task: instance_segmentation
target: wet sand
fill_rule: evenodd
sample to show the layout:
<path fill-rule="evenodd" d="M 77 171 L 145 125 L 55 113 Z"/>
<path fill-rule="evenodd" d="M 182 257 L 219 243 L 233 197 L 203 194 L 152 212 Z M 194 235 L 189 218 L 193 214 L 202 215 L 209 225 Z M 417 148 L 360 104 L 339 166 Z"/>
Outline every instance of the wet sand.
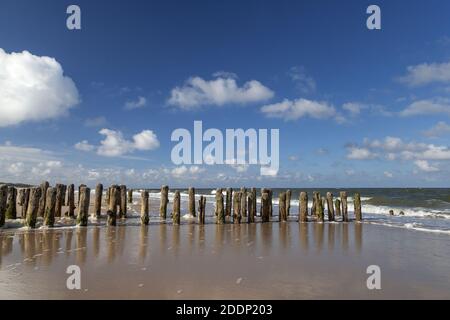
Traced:
<path fill-rule="evenodd" d="M 113 227 L 98 226 L 61 228 L 52 230 L 5 230 L 0 233 L 1 252 L 0 257 L 0 299 L 226 299 L 410 299 L 417 298 L 450 299 L 450 240 L 448 236 L 380 226 L 367 223 L 313 223 L 301 224 L 291 221 L 286 223 L 264 223 L 233 225 L 208 224 L 204 226 L 186 223 L 179 226 L 167 224 L 154 224 L 144 227 L 133 225 Z M 366 286 L 366 267 L 374 264 L 381 267 L 381 290 L 368 290 Z M 75 264 L 81 267 L 81 290 L 68 290 L 66 268 Z"/>

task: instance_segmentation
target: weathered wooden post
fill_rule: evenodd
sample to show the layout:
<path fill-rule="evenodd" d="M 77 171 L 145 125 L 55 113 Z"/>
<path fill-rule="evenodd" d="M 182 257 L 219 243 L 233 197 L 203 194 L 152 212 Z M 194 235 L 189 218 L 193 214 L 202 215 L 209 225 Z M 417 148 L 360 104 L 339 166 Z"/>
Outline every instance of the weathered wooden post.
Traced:
<path fill-rule="evenodd" d="M 109 189 L 108 187 L 105 193 L 105 202 L 106 206 L 109 206 L 110 198 L 110 188 L 111 190 L 110 186 Z"/>
<path fill-rule="evenodd" d="M 270 188 L 269 190 L 269 216 L 272 217 L 273 215 L 273 192 Z"/>
<path fill-rule="evenodd" d="M 223 196 L 222 189 L 220 188 L 216 190 L 216 194 L 215 198 L 216 202 L 216 206 L 215 210 L 216 214 L 216 223 L 219 224 L 225 224 L 224 201 Z"/>
<path fill-rule="evenodd" d="M 394 216 L 394 210 L 390 209 L 389 211 L 389 215 L 392 216 Z"/>
<path fill-rule="evenodd" d="M 55 217 L 61 217 L 62 212 L 62 208 L 64 199 L 64 192 L 63 194 L 64 189 L 62 184 L 56 184 L 57 195 L 56 196 L 55 213 Z"/>
<path fill-rule="evenodd" d="M 317 215 L 316 214 L 316 202 L 317 194 L 316 196 L 317 192 L 315 191 L 313 191 L 312 203 L 310 215 L 313 216 Z"/>
<path fill-rule="evenodd" d="M 77 225 L 80 226 L 87 226 L 88 224 L 89 209 L 90 203 L 90 188 L 86 187 L 82 187 L 84 188 L 81 188 L 80 201 L 78 209 L 77 218 Z"/>
<path fill-rule="evenodd" d="M 141 224 L 144 225 L 148 225 L 149 223 L 149 195 L 148 191 L 142 191 L 141 194 L 141 216 L 140 214 Z"/>
<path fill-rule="evenodd" d="M 30 195 L 29 200 L 26 217 L 26 226 L 31 228 L 35 228 L 36 227 L 37 215 L 39 207 L 39 202 L 41 194 L 41 190 L 38 186 L 38 188 L 31 188 L 30 191 Z"/>
<path fill-rule="evenodd" d="M 256 188 L 252 188 L 251 190 L 252 196 L 253 205 L 252 203 L 253 215 L 253 220 L 255 216 L 256 218 L 257 212 L 257 193 Z"/>
<path fill-rule="evenodd" d="M 127 200 L 128 198 L 128 203 L 132 204 L 133 202 L 133 189 L 128 189 L 128 193 Z"/>
<path fill-rule="evenodd" d="M 268 192 L 263 192 L 261 196 L 261 212 L 262 222 L 269 222 L 270 220 L 270 214 L 269 210 L 270 202 L 270 197 Z"/>
<path fill-rule="evenodd" d="M 287 221 L 287 207 L 286 203 L 287 199 L 287 196 L 285 192 L 283 192 L 279 194 L 279 220 L 280 222 L 284 222 Z"/>
<path fill-rule="evenodd" d="M 0 227 L 3 227 L 5 223 L 6 215 L 7 202 L 8 192 L 8 186 L 6 185 L 1 185 L 0 188 Z"/>
<path fill-rule="evenodd" d="M 95 192 L 94 205 L 94 211 L 93 216 L 97 218 L 97 219 L 101 217 L 101 209 L 103 190 L 103 185 L 100 183 L 99 182 L 96 186 Z"/>
<path fill-rule="evenodd" d="M 347 198 L 347 194 L 346 191 L 341 191 L 340 194 L 341 201 L 341 205 L 342 209 L 341 208 L 343 220 L 344 222 L 348 222 L 349 221 L 348 216 Z"/>
<path fill-rule="evenodd" d="M 54 225 L 55 218 L 55 214 L 56 196 L 57 192 L 56 188 L 53 188 L 49 187 L 47 189 L 45 205 L 44 216 L 44 226 L 51 227 L 55 226 Z"/>
<path fill-rule="evenodd" d="M 172 214 L 173 224 L 175 225 L 179 225 L 180 223 L 180 192 L 178 191 L 176 191 L 174 195 L 173 206 L 173 210 Z"/>
<path fill-rule="evenodd" d="M 354 194 L 354 211 L 356 219 L 356 221 L 362 221 L 361 201 L 360 194 L 358 192 Z"/>
<path fill-rule="evenodd" d="M 169 201 L 168 198 L 169 187 L 167 186 L 162 186 L 161 190 L 160 207 L 160 217 L 165 220 L 167 217 L 167 205 Z"/>
<path fill-rule="evenodd" d="M 109 206 L 107 213 L 107 225 L 110 226 L 114 226 L 116 225 L 117 215 L 117 205 L 120 197 L 120 193 L 116 186 L 111 186 L 109 190 L 109 202 L 108 206 Z"/>
<path fill-rule="evenodd" d="M 24 188 L 24 195 L 22 207 L 22 213 L 21 217 L 24 219 L 26 218 L 27 212 L 30 196 L 31 189 L 30 188 L 26 188 L 25 190 Z"/>
<path fill-rule="evenodd" d="M 17 190 L 15 187 L 11 186 L 8 189 L 7 199 L 6 212 L 6 219 L 17 219 L 16 203 L 17 195 Z"/>
<path fill-rule="evenodd" d="M 195 188 L 191 187 L 188 190 L 189 199 L 188 200 L 188 213 L 194 217 L 196 217 L 195 199 Z"/>
<path fill-rule="evenodd" d="M 336 198 L 335 203 L 335 216 L 341 216 L 341 203 L 339 199 L 340 198 Z"/>
<path fill-rule="evenodd" d="M 313 195 L 315 195 L 315 205 L 317 220 L 320 222 L 324 222 L 324 210 L 322 201 L 321 196 L 319 192 L 317 192 Z"/>
<path fill-rule="evenodd" d="M 247 222 L 250 223 L 254 223 L 255 221 L 255 205 L 254 201 L 255 193 L 253 193 L 253 189 L 255 188 L 252 188 L 248 195 L 248 218 Z M 256 188 L 255 191 L 256 193 Z"/>
<path fill-rule="evenodd" d="M 41 198 L 39 203 L 38 216 L 38 217 L 42 217 L 44 216 L 45 206 L 46 200 L 47 190 L 49 187 L 49 183 L 48 181 L 44 181 L 40 186 L 41 190 Z"/>
<path fill-rule="evenodd" d="M 334 206 L 333 199 L 333 195 L 331 192 L 327 192 L 326 197 L 327 201 L 327 205 L 328 219 L 330 221 L 334 221 L 335 219 Z"/>
<path fill-rule="evenodd" d="M 26 190 L 22 188 L 18 190 L 17 201 L 17 203 L 20 207 L 21 205 L 22 210 L 20 211 L 23 211 L 24 195 L 24 190 Z M 21 218 L 24 218 L 23 212 L 21 212 Z"/>
<path fill-rule="evenodd" d="M 77 201 L 78 206 L 79 206 L 81 194 L 81 188 L 86 187 L 86 185 L 84 184 L 80 184 L 78 188 L 78 203 Z"/>
<path fill-rule="evenodd" d="M 203 225 L 204 223 L 205 225 L 205 220 L 206 202 L 206 197 L 202 196 L 200 196 L 198 210 L 199 211 L 198 220 L 199 224 Z"/>
<path fill-rule="evenodd" d="M 241 210 L 241 219 L 247 217 L 247 191 L 245 187 L 242 187 L 240 190 L 241 198 L 240 202 Z"/>
<path fill-rule="evenodd" d="M 66 214 L 69 217 L 73 218 L 75 215 L 75 188 L 74 184 L 70 184 L 67 188 L 67 202 L 68 210 Z"/>
<path fill-rule="evenodd" d="M 292 192 L 289 188 L 286 192 L 286 212 L 288 217 L 290 214 L 291 201 L 292 193 Z"/>
<path fill-rule="evenodd" d="M 238 192 L 234 192 L 233 203 L 233 223 L 236 224 L 240 224 L 241 220 L 241 195 L 239 191 Z"/>
<path fill-rule="evenodd" d="M 302 192 L 300 193 L 299 202 L 299 222 L 307 222 L 308 220 L 307 215 L 308 217 L 308 196 L 306 192 Z"/>
<path fill-rule="evenodd" d="M 127 188 L 125 185 L 121 185 L 120 188 L 120 205 L 119 218 L 126 218 L 127 216 Z"/>
<path fill-rule="evenodd" d="M 225 214 L 227 217 L 231 217 L 232 205 L 232 199 L 233 189 L 231 188 L 227 188 L 226 193 L 226 201 Z"/>

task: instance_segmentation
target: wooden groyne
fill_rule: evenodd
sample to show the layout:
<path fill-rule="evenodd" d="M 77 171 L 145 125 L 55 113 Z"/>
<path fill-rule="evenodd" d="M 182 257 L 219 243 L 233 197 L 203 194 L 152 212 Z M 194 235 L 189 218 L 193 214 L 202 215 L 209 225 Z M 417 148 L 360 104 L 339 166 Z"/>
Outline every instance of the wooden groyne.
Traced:
<path fill-rule="evenodd" d="M 63 217 L 75 220 L 78 226 L 87 226 L 89 222 L 89 213 L 93 219 L 106 219 L 106 225 L 115 227 L 118 219 L 123 220 L 127 219 L 127 204 L 133 204 L 133 189 L 129 189 L 124 185 L 112 185 L 104 191 L 103 184 L 97 184 L 93 196 L 93 209 L 90 213 L 91 197 L 91 189 L 83 184 L 78 187 L 78 198 L 75 202 L 75 188 L 74 184 L 66 185 L 58 183 L 53 187 L 47 182 L 43 182 L 40 186 L 32 188 L 17 188 L 0 184 L 0 227 L 4 226 L 6 219 L 24 218 L 25 225 L 32 228 L 36 227 L 38 217 L 43 218 L 43 225 L 47 227 L 54 227 L 55 218 Z M 273 221 L 273 190 L 266 188 L 261 189 L 259 212 L 257 204 L 258 197 L 256 188 L 234 190 L 230 188 L 225 189 L 219 188 L 215 194 L 215 207 L 214 211 L 215 223 L 220 224 L 231 223 L 235 224 L 260 222 L 265 223 Z M 341 191 L 334 200 L 333 192 L 327 192 L 323 198 L 320 193 L 315 191 L 311 194 L 312 206 L 309 212 L 308 207 L 308 193 L 303 191 L 299 193 L 298 213 L 291 212 L 292 190 L 287 190 L 279 192 L 278 199 L 278 221 L 282 223 L 295 220 L 301 223 L 315 222 L 322 223 L 326 221 L 333 222 L 349 222 L 347 191 Z M 192 187 L 187 189 L 188 195 L 186 211 L 199 224 L 205 224 L 206 212 L 206 196 L 200 194 L 196 205 L 196 189 Z M 150 220 L 149 191 L 141 191 L 140 198 L 140 221 L 142 225 L 148 225 Z M 181 193 L 175 190 L 170 215 L 173 225 L 181 224 Z M 169 186 L 162 186 L 159 209 L 159 217 L 166 222 L 169 202 Z M 354 220 L 358 222 L 363 220 L 361 200 L 361 195 L 357 192 L 353 195 L 354 215 Z M 106 212 L 102 213 L 102 200 L 107 207 Z M 67 207 L 67 211 L 63 212 L 63 207 Z M 15 209 L 17 204 L 21 210 Z"/>

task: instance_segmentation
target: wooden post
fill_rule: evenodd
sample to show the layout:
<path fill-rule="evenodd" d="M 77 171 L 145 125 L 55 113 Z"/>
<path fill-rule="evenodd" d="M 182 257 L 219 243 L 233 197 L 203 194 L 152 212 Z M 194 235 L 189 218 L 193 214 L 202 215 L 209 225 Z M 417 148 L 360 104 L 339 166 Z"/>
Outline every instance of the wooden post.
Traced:
<path fill-rule="evenodd" d="M 324 210 L 322 200 L 319 192 L 316 192 L 315 195 L 315 205 L 317 220 L 320 222 L 324 222 Z"/>
<path fill-rule="evenodd" d="M 205 219 L 206 201 L 206 197 L 202 196 L 201 196 L 199 200 L 198 211 L 199 211 L 198 220 L 199 224 L 204 225 L 205 223 Z"/>
<path fill-rule="evenodd" d="M 261 212 L 262 222 L 269 222 L 270 220 L 270 214 L 269 210 L 270 202 L 269 193 L 267 192 L 263 192 L 261 196 Z"/>
<path fill-rule="evenodd" d="M 110 226 L 114 226 L 116 225 L 117 213 L 117 208 L 118 200 L 120 197 L 120 193 L 116 186 L 111 186 L 109 190 L 109 201 L 107 215 L 107 225 Z"/>
<path fill-rule="evenodd" d="M 308 220 L 307 215 L 308 217 L 308 196 L 306 192 L 302 192 L 300 193 L 299 202 L 299 222 L 307 222 Z"/>
<path fill-rule="evenodd" d="M 341 191 L 340 193 L 342 212 L 343 220 L 344 222 L 348 222 L 349 221 L 348 216 L 347 197 L 347 195 L 346 191 Z"/>
<path fill-rule="evenodd" d="M 128 203 L 132 204 L 133 202 L 133 189 L 128 189 L 128 194 L 127 199 L 128 197 Z"/>
<path fill-rule="evenodd" d="M 225 224 L 224 201 L 223 196 L 222 189 L 220 188 L 216 190 L 216 197 L 215 195 L 216 203 L 216 210 L 215 208 L 216 216 L 216 223 L 219 224 Z"/>
<path fill-rule="evenodd" d="M 394 216 L 394 210 L 390 209 L 392 210 L 389 210 L 389 214 L 390 216 Z"/>
<path fill-rule="evenodd" d="M 31 189 L 30 188 L 26 188 L 25 190 L 24 188 L 24 197 L 23 199 L 21 216 L 24 220 L 26 217 L 27 211 L 29 202 Z"/>
<path fill-rule="evenodd" d="M 140 216 L 142 225 L 148 225 L 149 223 L 149 195 L 148 191 L 142 191 L 141 194 L 141 214 Z"/>
<path fill-rule="evenodd" d="M 241 210 L 241 218 L 243 218 L 247 217 L 247 192 L 245 187 L 242 187 L 240 190 L 241 198 L 240 202 Z"/>
<path fill-rule="evenodd" d="M 55 217 L 61 217 L 62 212 L 62 208 L 64 199 L 63 186 L 62 184 L 56 184 L 56 188 L 57 192 L 56 196 L 55 213 Z"/>
<path fill-rule="evenodd" d="M 0 227 L 3 227 L 5 223 L 6 215 L 7 202 L 8 192 L 8 186 L 6 185 L 1 185 L 0 188 Z"/>
<path fill-rule="evenodd" d="M 27 210 L 26 219 L 26 226 L 31 228 L 35 228 L 36 227 L 37 215 L 39 207 L 39 202 L 41 194 L 41 190 L 38 186 L 38 188 L 31 188 L 30 193 L 29 201 Z"/>
<path fill-rule="evenodd" d="M 67 200 L 68 212 L 67 210 L 66 216 L 73 218 L 74 218 L 75 214 L 75 188 L 74 184 L 70 184 L 67 188 Z"/>
<path fill-rule="evenodd" d="M 82 226 L 87 226 L 88 224 L 89 209 L 90 203 L 90 188 L 86 187 L 82 187 L 84 188 L 81 188 L 80 201 L 78 209 L 77 220 L 77 225 Z"/>
<path fill-rule="evenodd" d="M 195 188 L 191 187 L 188 190 L 189 197 L 188 204 L 188 213 L 194 217 L 196 217 L 195 199 Z"/>
<path fill-rule="evenodd" d="M 256 204 L 255 200 L 256 196 L 256 189 L 254 188 L 252 188 L 248 196 L 248 218 L 247 222 L 249 223 L 253 223 L 255 222 L 256 210 Z"/>
<path fill-rule="evenodd" d="M 291 202 L 292 192 L 289 188 L 286 192 L 286 211 L 288 217 L 290 214 Z"/>
<path fill-rule="evenodd" d="M 79 206 L 81 194 L 81 188 L 86 187 L 86 185 L 84 184 L 80 184 L 78 188 L 78 197 L 77 206 Z"/>
<path fill-rule="evenodd" d="M 311 211 L 310 215 L 312 216 L 315 216 L 316 214 L 316 204 L 317 192 L 315 191 L 313 191 L 313 195 L 312 202 Z"/>
<path fill-rule="evenodd" d="M 173 206 L 173 210 L 172 214 L 173 224 L 175 225 L 179 225 L 180 223 L 180 192 L 178 191 L 176 191 L 174 195 Z"/>
<path fill-rule="evenodd" d="M 45 206 L 46 200 L 47 190 L 49 187 L 49 182 L 45 181 L 40 185 L 41 191 L 41 198 L 39 203 L 38 216 L 38 217 L 42 217 L 44 216 Z"/>
<path fill-rule="evenodd" d="M 125 185 L 121 185 L 120 188 L 120 205 L 119 218 L 126 218 L 127 216 L 127 188 Z"/>
<path fill-rule="evenodd" d="M 240 192 L 236 192 L 234 193 L 233 204 L 233 223 L 236 224 L 240 224 L 241 220 L 241 196 Z"/>
<path fill-rule="evenodd" d="M 283 192 L 279 194 L 279 220 L 280 222 L 284 222 L 287 221 L 287 207 L 286 203 L 287 199 L 287 196 L 285 192 Z"/>
<path fill-rule="evenodd" d="M 94 203 L 94 210 L 93 217 L 94 215 L 97 219 L 101 217 L 101 209 L 103 190 L 103 185 L 100 183 L 96 185 Z"/>
<path fill-rule="evenodd" d="M 6 210 L 6 219 L 17 219 L 16 203 L 17 197 L 17 190 L 15 187 L 11 186 L 8 189 L 7 201 Z"/>
<path fill-rule="evenodd" d="M 160 217 L 165 220 L 167 217 L 167 205 L 169 201 L 168 198 L 169 187 L 167 186 L 162 186 L 161 190 L 160 209 Z"/>
<path fill-rule="evenodd" d="M 270 188 L 269 190 L 269 216 L 272 217 L 273 215 L 273 192 Z"/>
<path fill-rule="evenodd" d="M 335 216 L 341 216 L 341 203 L 338 197 L 335 201 Z"/>
<path fill-rule="evenodd" d="M 330 221 L 334 221 L 335 219 L 334 206 L 333 199 L 333 195 L 331 192 L 327 192 L 326 197 L 327 201 L 327 205 L 328 219 Z"/>
<path fill-rule="evenodd" d="M 360 192 L 359 194 L 358 192 L 354 194 L 354 211 L 356 219 L 356 221 L 362 221 L 362 216 L 361 203 Z"/>
<path fill-rule="evenodd" d="M 112 188 L 108 187 L 110 188 L 107 188 L 105 195 L 105 203 L 107 207 L 109 206 L 110 198 L 110 189 Z"/>
<path fill-rule="evenodd" d="M 232 205 L 232 201 L 233 189 L 231 188 L 227 188 L 226 193 L 226 201 L 225 214 L 227 217 L 231 217 Z"/>
<path fill-rule="evenodd" d="M 24 197 L 25 189 L 22 188 L 18 190 L 17 201 L 17 203 L 20 207 L 21 205 L 22 210 L 21 211 L 23 211 Z M 21 218 L 23 218 L 24 217 L 22 212 L 21 213 Z"/>
<path fill-rule="evenodd" d="M 47 188 L 45 205 L 44 216 L 44 226 L 51 227 L 55 226 L 54 225 L 55 218 L 55 214 L 56 196 L 57 192 L 56 188 L 49 188 L 51 187 Z"/>

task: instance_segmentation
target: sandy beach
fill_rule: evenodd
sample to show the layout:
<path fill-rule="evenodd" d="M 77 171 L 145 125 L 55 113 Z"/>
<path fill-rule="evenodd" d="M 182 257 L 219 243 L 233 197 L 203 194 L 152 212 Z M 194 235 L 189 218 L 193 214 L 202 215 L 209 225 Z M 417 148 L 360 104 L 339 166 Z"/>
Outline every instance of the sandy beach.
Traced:
<path fill-rule="evenodd" d="M 278 222 L 235 225 L 208 225 L 185 224 L 174 226 L 167 224 L 140 226 L 96 227 L 4 232 L 0 234 L 1 249 L 0 262 L 0 299 L 7 299 L 205 299 L 450 299 L 450 240 L 448 236 L 360 223 L 300 223 L 293 221 L 285 223 Z M 366 268 L 373 263 L 381 267 L 382 290 L 368 290 L 366 286 Z M 81 269 L 81 290 L 67 290 L 66 285 L 66 267 L 77 264 Z"/>

